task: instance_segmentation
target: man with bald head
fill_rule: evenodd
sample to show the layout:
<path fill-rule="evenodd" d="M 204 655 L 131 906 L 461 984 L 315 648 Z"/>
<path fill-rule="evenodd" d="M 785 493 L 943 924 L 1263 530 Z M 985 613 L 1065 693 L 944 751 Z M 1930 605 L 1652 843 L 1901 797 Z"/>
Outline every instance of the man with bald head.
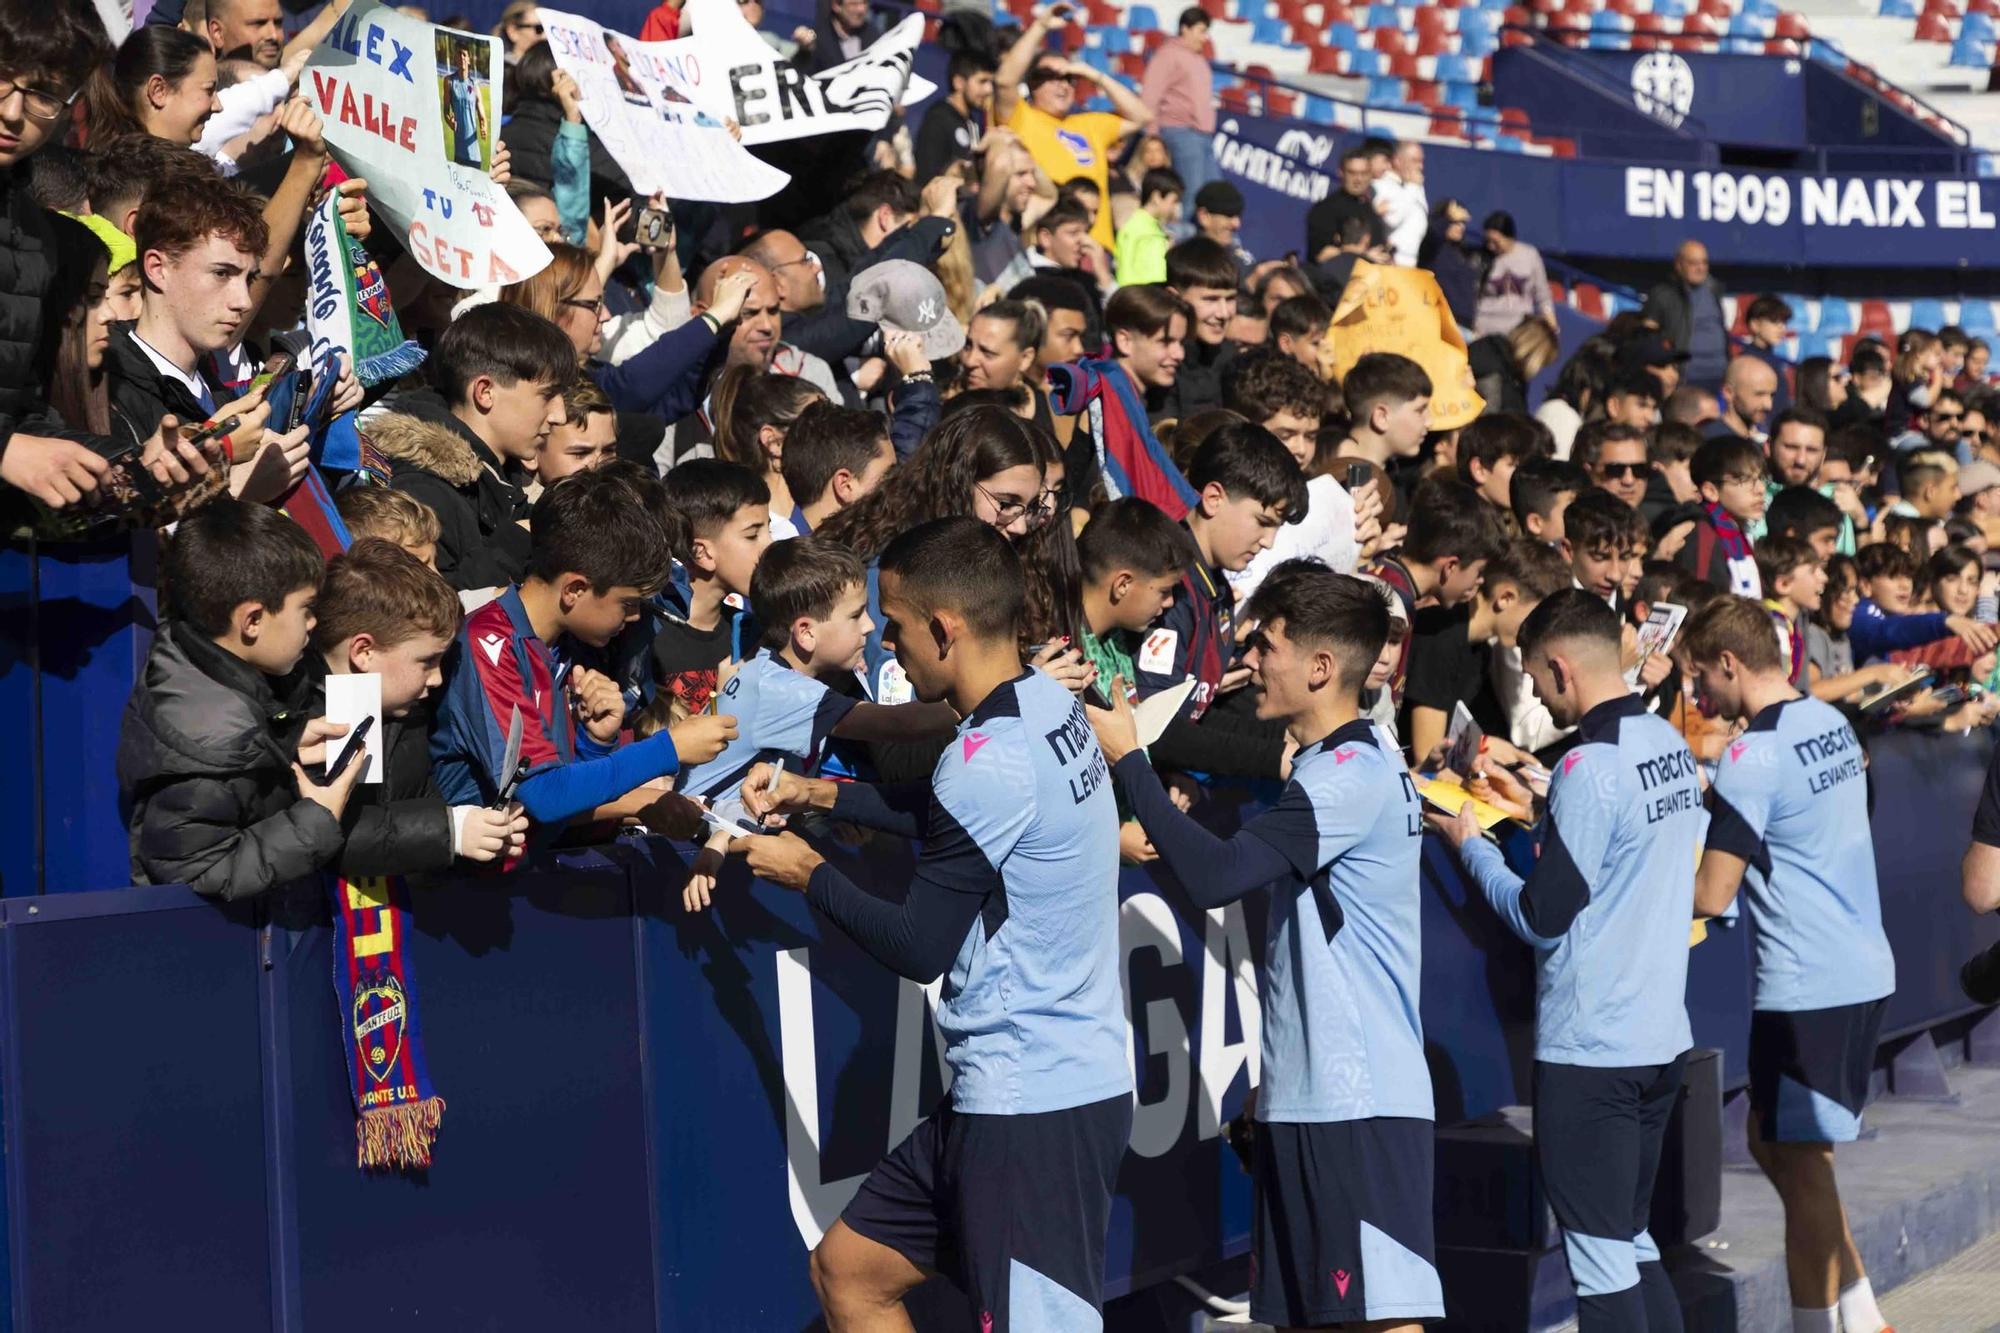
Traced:
<path fill-rule="evenodd" d="M 233 55 L 245 56 L 263 69 L 276 70 L 280 64 L 284 41 L 282 12 L 278 0 L 209 0 L 206 10 L 205 33 L 217 58 Z"/>
<path fill-rule="evenodd" d="M 653 459 L 662 472 L 688 459 L 713 457 L 714 425 L 710 400 L 715 381 L 729 368 L 741 364 L 767 373 L 781 345 L 782 317 L 778 282 L 766 267 L 743 256 L 730 256 L 707 265 L 694 287 L 691 310 L 694 320 L 713 326 L 716 341 L 700 371 L 693 397 L 694 409 L 672 421 Z"/>
<path fill-rule="evenodd" d="M 1674 347 L 1690 355 L 1682 374 L 1686 382 L 1710 389 L 1720 388 L 1728 363 L 1727 321 L 1722 310 L 1722 285 L 1711 275 L 1708 251 L 1700 241 L 1686 240 L 1675 253 L 1673 277 L 1657 285 L 1648 295 L 1641 314 L 1655 323 Z"/>
<path fill-rule="evenodd" d="M 1707 430 L 1707 438 L 1734 436 L 1760 443 L 1765 439 L 1760 427 L 1770 412 L 1777 386 L 1777 376 L 1768 364 L 1755 357 L 1741 356 L 1728 363 L 1721 390 L 1722 414 Z"/>

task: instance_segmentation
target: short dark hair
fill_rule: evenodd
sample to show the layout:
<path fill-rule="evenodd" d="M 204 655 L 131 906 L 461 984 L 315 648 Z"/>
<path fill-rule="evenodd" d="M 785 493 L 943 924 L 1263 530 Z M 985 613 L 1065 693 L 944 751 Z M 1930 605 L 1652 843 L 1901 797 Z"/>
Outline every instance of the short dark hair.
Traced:
<path fill-rule="evenodd" d="M 1046 271 L 1022 280 L 1006 293 L 1009 299 L 1019 301 L 1033 300 L 1048 310 L 1064 310 L 1083 314 L 1088 318 L 1094 318 L 1096 313 L 1091 304 L 1089 296 L 1077 281 Z"/>
<path fill-rule="evenodd" d="M 792 625 L 798 618 L 827 619 L 849 589 L 866 584 L 866 570 L 859 559 L 843 545 L 807 536 L 774 543 L 760 558 L 751 578 L 750 604 L 757 623 L 762 627 L 762 646 L 776 650 L 789 643 Z"/>
<path fill-rule="evenodd" d="M 1337 572 L 1316 560 L 1301 558 L 1282 562 L 1270 571 L 1251 598 L 1245 614 L 1265 626 L 1281 621 L 1286 638 L 1301 645 L 1331 649 L 1339 670 L 1341 687 L 1349 691 L 1361 688 L 1389 637 L 1391 618 L 1388 604 L 1375 585 L 1354 576 Z"/>
<path fill-rule="evenodd" d="M 111 56 L 114 48 L 92 6 L 73 4 L 45 5 L 23 0 L 0 0 L 0 70 L 16 76 L 46 75 L 65 93 L 78 90 L 96 67 Z"/>
<path fill-rule="evenodd" d="M 1152 577 L 1180 572 L 1192 567 L 1199 555 L 1189 531 L 1152 503 L 1135 497 L 1125 497 L 1099 505 L 1076 540 L 1084 580 L 1093 583 L 1122 569 Z"/>
<path fill-rule="evenodd" d="M 898 594 L 921 612 L 948 610 L 962 616 L 973 633 L 984 640 L 1018 640 L 1026 608 L 1025 580 L 1021 563 L 1011 544 L 992 527 L 970 516 L 953 516 L 926 522 L 894 538 L 878 557 L 879 575 L 896 577 Z"/>
<path fill-rule="evenodd" d="M 1180 14 L 1177 23 L 1177 33 L 1183 33 L 1195 26 L 1211 26 L 1212 17 L 1201 6 L 1187 6 Z"/>
<path fill-rule="evenodd" d="M 1607 400 L 1611 397 L 1642 397 L 1659 404 L 1663 397 L 1659 379 L 1648 371 L 1641 368 L 1619 372 L 1613 377 L 1607 387 L 1605 395 Z"/>
<path fill-rule="evenodd" d="M 1489 594 L 1498 587 L 1510 585 L 1518 589 L 1524 602 L 1534 603 L 1574 584 L 1572 566 L 1553 545 L 1525 538 L 1518 538 L 1505 545 L 1501 551 L 1490 559 L 1484 571 L 1482 586 Z"/>
<path fill-rule="evenodd" d="M 1754 555 L 1762 585 L 1767 595 L 1775 597 L 1777 580 L 1790 574 L 1802 566 L 1818 563 L 1818 558 L 1804 540 L 1786 536 L 1768 535 L 1754 547 Z"/>
<path fill-rule="evenodd" d="M 948 66 L 948 82 L 953 79 L 969 78 L 981 73 L 997 73 L 997 61 L 989 51 L 979 48 L 963 48 L 952 52 Z"/>
<path fill-rule="evenodd" d="M 1279 412 L 1288 410 L 1297 416 L 1317 419 L 1324 415 L 1326 388 L 1318 376 L 1290 357 L 1267 348 L 1257 348 L 1235 359 L 1223 372 L 1223 404 L 1251 422 L 1263 423 Z"/>
<path fill-rule="evenodd" d="M 1805 541 L 1815 531 L 1841 528 L 1844 516 L 1836 503 L 1809 486 L 1787 486 L 1770 499 L 1766 512 L 1766 527 L 1772 537 L 1792 537 Z"/>
<path fill-rule="evenodd" d="M 1153 168 L 1145 172 L 1140 184 L 1139 195 L 1142 205 L 1156 197 L 1176 196 L 1185 195 L 1185 186 L 1183 180 L 1176 172 L 1168 168 Z"/>
<path fill-rule="evenodd" d="M 1269 335 L 1273 346 L 1280 335 L 1304 337 L 1318 331 L 1323 333 L 1331 321 L 1331 311 L 1315 295 L 1304 294 L 1285 299 L 1272 309 L 1269 318 Z"/>
<path fill-rule="evenodd" d="M 1936 451 L 1924 450 L 1906 455 L 1899 459 L 1897 471 L 1900 490 L 1905 497 L 1914 497 L 1947 475 L 1948 470 L 1940 454 Z"/>
<path fill-rule="evenodd" d="M 1705 665 L 1716 663 L 1726 650 L 1753 671 L 1775 671 L 1783 668 L 1771 613 L 1750 598 L 1722 594 L 1689 615 L 1681 636 L 1682 650 L 1690 661 Z"/>
<path fill-rule="evenodd" d="M 1245 209 L 1245 200 L 1240 189 L 1233 183 L 1226 180 L 1210 180 L 1195 193 L 1194 208 L 1225 217 L 1240 217 Z"/>
<path fill-rule="evenodd" d="M 438 337 L 428 360 L 433 383 L 448 405 L 463 403 L 473 381 L 484 376 L 506 386 L 527 382 L 551 385 L 561 391 L 578 375 L 578 354 L 568 335 L 554 323 L 521 306 L 494 302 L 478 305 L 455 318 Z"/>
<path fill-rule="evenodd" d="M 1948 324 L 1940 327 L 1936 335 L 1941 345 L 1947 348 L 1962 348 L 1969 347 L 1971 341 L 1963 327 Z"/>
<path fill-rule="evenodd" d="M 1515 238 L 1517 234 L 1516 222 L 1511 213 L 1504 210 L 1496 210 L 1489 213 L 1480 226 L 1482 231 L 1494 231 L 1507 238 Z"/>
<path fill-rule="evenodd" d="M 1532 419 L 1519 413 L 1495 412 L 1477 418 L 1460 431 L 1457 453 L 1457 473 L 1460 480 L 1469 484 L 1473 481 L 1470 465 L 1475 460 L 1490 471 L 1503 459 L 1512 459 L 1520 463 L 1537 456 L 1544 442 Z"/>
<path fill-rule="evenodd" d="M 1767 428 L 1767 437 L 1775 440 L 1783 426 L 1796 424 L 1819 430 L 1823 438 L 1828 432 L 1828 421 L 1821 413 L 1802 405 L 1794 405 L 1776 414 L 1769 422 Z"/>
<path fill-rule="evenodd" d="M 1118 331 L 1131 331 L 1147 338 L 1168 331 L 1173 316 L 1178 314 L 1192 325 L 1192 309 L 1178 294 L 1164 286 L 1145 284 L 1122 287 L 1110 297 L 1103 311 L 1107 337 Z"/>
<path fill-rule="evenodd" d="M 1746 472 L 1764 474 L 1768 471 L 1765 455 L 1758 447 L 1749 441 L 1731 434 L 1707 439 L 1695 453 L 1690 463 L 1691 478 L 1697 486 L 1707 484 L 1722 485 L 1730 476 Z"/>
<path fill-rule="evenodd" d="M 1545 644 L 1579 640 L 1588 642 L 1615 655 L 1619 652 L 1623 630 L 1621 619 L 1606 601 L 1589 591 L 1575 587 L 1563 589 L 1545 598 L 1525 619 L 1519 632 L 1519 644 L 1524 654 L 1539 650 Z"/>
<path fill-rule="evenodd" d="M 1571 456 L 1574 461 L 1587 468 L 1593 467 L 1599 460 L 1607 444 L 1637 442 L 1644 449 L 1646 445 L 1646 434 L 1643 430 L 1625 423 L 1599 417 L 1584 424 L 1578 431 L 1573 442 Z"/>
<path fill-rule="evenodd" d="M 677 555 L 689 545 L 686 518 L 672 502 L 663 480 L 650 464 L 626 458 L 613 458 L 592 471 L 597 475 L 614 479 L 626 487 L 634 502 L 660 529 L 669 550 Z"/>
<path fill-rule="evenodd" d="M 1888 374 L 1890 367 L 1890 359 L 1887 351 L 1878 341 L 1864 340 L 1855 345 L 1850 355 L 1850 371 L 1857 376 L 1864 374 Z"/>
<path fill-rule="evenodd" d="M 847 193 L 845 209 L 849 217 L 858 224 L 869 218 L 883 205 L 888 205 L 899 215 L 915 214 L 921 203 L 915 185 L 896 171 L 878 170 L 867 174 Z"/>
<path fill-rule="evenodd" d="M 223 496 L 209 502 L 179 523 L 166 551 L 162 569 L 169 617 L 212 639 L 228 634 L 235 609 L 248 602 L 276 612 L 295 591 L 320 588 L 326 563 L 318 547 L 301 526 L 281 511 Z"/>
<path fill-rule="evenodd" d="M 1285 522 L 1294 524 L 1306 515 L 1308 502 L 1307 480 L 1298 463 L 1273 434 L 1258 423 L 1231 420 L 1212 432 L 1196 451 L 1188 467 L 1187 479 L 1197 491 L 1218 483 L 1231 499 L 1250 498 L 1264 506 L 1283 505 Z"/>
<path fill-rule="evenodd" d="M 1425 563 L 1452 556 L 1466 565 L 1498 555 L 1505 537 L 1495 510 L 1472 488 L 1458 481 L 1442 480 L 1424 483 L 1413 497 L 1402 551 L 1408 558 Z"/>
<path fill-rule="evenodd" d="M 1591 489 L 1592 483 L 1584 469 L 1573 461 L 1544 456 L 1529 459 L 1518 467 L 1512 478 L 1510 488 L 1510 506 L 1517 521 L 1525 530 L 1526 519 L 1531 514 L 1546 518 L 1552 513 L 1558 498 L 1563 494 L 1579 495 Z"/>
<path fill-rule="evenodd" d="M 1238 288 L 1240 277 L 1235 259 L 1225 247 L 1208 237 L 1197 235 L 1171 247 L 1166 253 L 1167 285 L 1182 293 L 1194 288 L 1220 289 L 1233 292 Z"/>
<path fill-rule="evenodd" d="M 1857 571 L 1861 579 L 1870 580 L 1886 577 L 1905 577 L 1914 580 L 1921 571 L 1921 566 L 1916 556 L 1902 547 L 1889 542 L 1875 542 L 1861 547 L 1855 558 Z"/>
<path fill-rule="evenodd" d="M 1770 320 L 1789 324 L 1794 314 L 1790 305 L 1776 295 L 1763 294 L 1756 297 L 1749 303 L 1745 316 L 1746 323 Z"/>
<path fill-rule="evenodd" d="M 1606 548 L 1617 549 L 1624 545 L 1628 516 L 1636 511 L 1609 491 L 1593 487 L 1578 495 L 1564 512 L 1565 535 L 1573 552 L 1588 553 Z"/>
<path fill-rule="evenodd" d="M 888 422 L 879 412 L 841 407 L 821 399 L 805 407 L 786 434 L 781 473 L 796 502 L 802 505 L 820 500 L 838 472 L 844 469 L 859 477 L 879 453 L 881 442 L 888 437 Z"/>
<path fill-rule="evenodd" d="M 51 211 L 82 213 L 88 200 L 91 154 L 59 143 L 52 143 L 44 146 L 27 160 L 28 189 L 38 205 Z"/>
<path fill-rule="evenodd" d="M 692 559 L 692 541 L 715 536 L 742 507 L 770 502 L 770 489 L 762 477 L 743 465 L 712 458 L 688 460 L 674 467 L 664 478 L 669 498 L 686 521 L 688 549 L 674 553 L 685 564 Z"/>
<path fill-rule="evenodd" d="M 1667 420 L 1659 423 L 1653 430 L 1648 449 L 1648 460 L 1656 466 L 1663 463 L 1682 463 L 1690 461 L 1703 442 L 1701 432 L 1694 427 L 1683 422 Z"/>
<path fill-rule="evenodd" d="M 457 593 L 439 574 L 393 542 L 380 537 L 362 537 L 326 564 L 324 578 L 315 608 L 316 624 L 311 636 L 314 649 L 323 653 L 363 632 L 369 634 L 379 646 L 392 647 L 426 633 L 448 641 L 457 631 L 464 615 Z"/>
<path fill-rule="evenodd" d="M 182 175 L 204 183 L 218 179 L 213 161 L 189 148 L 147 135 L 121 135 L 92 149 L 88 163 L 88 194 L 92 210 L 115 222 L 122 222 L 122 209 L 113 206 L 129 201 L 136 207 L 149 189 L 166 179 Z"/>
<path fill-rule="evenodd" d="M 1363 419 L 1379 401 L 1394 406 L 1432 395 L 1433 389 L 1431 379 L 1420 364 L 1397 353 L 1378 352 L 1365 354 L 1358 359 L 1342 381 L 1342 390 L 1349 416 L 1357 422 Z"/>
<path fill-rule="evenodd" d="M 1052 233 L 1066 225 L 1074 224 L 1087 228 L 1092 224 L 1088 212 L 1081 206 L 1072 202 L 1059 201 L 1044 213 L 1034 226 L 1033 230 L 1038 235 L 1045 230 Z"/>
<path fill-rule="evenodd" d="M 631 587 L 650 593 L 665 584 L 670 558 L 667 535 L 658 521 L 634 501 L 630 487 L 623 479 L 591 470 L 570 475 L 543 491 L 533 508 L 530 527 L 532 551 L 527 571 L 532 577 L 551 582 L 568 573 L 587 578 L 593 591 L 601 594 L 614 587 Z"/>

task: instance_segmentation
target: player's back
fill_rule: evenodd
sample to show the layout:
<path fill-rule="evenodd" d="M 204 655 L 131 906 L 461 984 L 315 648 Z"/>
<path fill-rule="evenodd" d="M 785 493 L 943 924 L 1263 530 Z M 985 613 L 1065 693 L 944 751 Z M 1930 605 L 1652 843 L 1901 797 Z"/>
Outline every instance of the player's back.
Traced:
<path fill-rule="evenodd" d="M 1106 762 L 1080 704 L 1066 689 L 1038 670 L 1000 686 L 966 719 L 934 769 L 933 837 L 963 837 L 975 844 L 999 879 L 946 976 L 938 1018 L 954 1073 L 953 1100 L 960 1111 L 998 1115 L 1060 1110 L 1131 1091 L 1118 963 L 1118 819 Z"/>

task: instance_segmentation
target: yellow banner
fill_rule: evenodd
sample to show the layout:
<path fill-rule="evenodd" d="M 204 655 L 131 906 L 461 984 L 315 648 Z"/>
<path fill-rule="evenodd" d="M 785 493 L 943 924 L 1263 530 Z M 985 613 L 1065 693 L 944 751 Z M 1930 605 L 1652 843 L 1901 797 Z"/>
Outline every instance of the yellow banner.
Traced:
<path fill-rule="evenodd" d="M 1341 380 L 1363 355 L 1379 352 L 1397 353 L 1418 363 L 1427 372 L 1433 387 L 1430 409 L 1432 429 L 1451 430 L 1466 425 L 1482 413 L 1485 404 L 1475 387 L 1463 339 L 1432 274 L 1425 270 L 1387 266 L 1357 259 L 1326 335 L 1322 365 L 1330 364 L 1335 376 Z"/>

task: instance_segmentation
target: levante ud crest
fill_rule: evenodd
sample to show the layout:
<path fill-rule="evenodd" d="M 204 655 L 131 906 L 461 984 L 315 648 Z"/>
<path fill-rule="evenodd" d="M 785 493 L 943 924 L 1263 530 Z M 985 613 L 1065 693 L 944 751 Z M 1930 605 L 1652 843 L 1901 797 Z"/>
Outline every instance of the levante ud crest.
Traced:
<path fill-rule="evenodd" d="M 392 974 L 382 974 L 369 980 L 356 991 L 352 1017 L 355 1045 L 366 1073 L 376 1083 L 385 1082 L 399 1068 L 407 1009 L 405 990 L 399 978 Z"/>

